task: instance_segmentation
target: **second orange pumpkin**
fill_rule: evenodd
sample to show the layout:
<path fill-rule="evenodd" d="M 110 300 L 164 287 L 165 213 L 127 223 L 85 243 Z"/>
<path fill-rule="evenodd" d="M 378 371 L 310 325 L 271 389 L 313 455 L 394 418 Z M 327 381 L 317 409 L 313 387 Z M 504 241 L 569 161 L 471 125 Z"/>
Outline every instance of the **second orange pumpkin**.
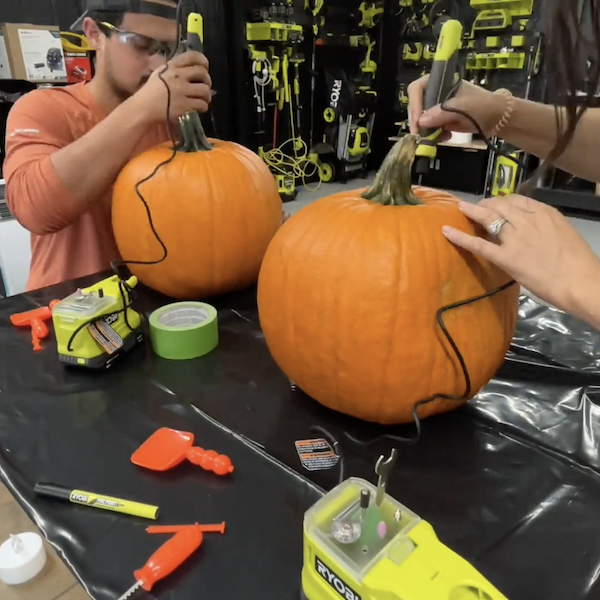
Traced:
<path fill-rule="evenodd" d="M 346 191 L 313 203 L 291 218 L 276 235 L 267 252 L 259 277 L 258 300 L 260 322 L 270 352 L 281 369 L 301 390 L 325 406 L 368 421 L 390 424 L 409 422 L 416 402 L 435 394 L 464 395 L 465 383 L 463 372 L 436 319 L 436 312 L 442 307 L 489 292 L 511 280 L 501 269 L 453 246 L 442 234 L 442 226 L 449 225 L 474 235 L 482 233 L 457 209 L 457 199 L 449 194 L 424 188 L 414 188 L 418 205 L 385 205 L 362 198 L 365 190 Z M 445 313 L 444 322 L 465 360 L 471 380 L 472 396 L 488 383 L 502 363 L 514 332 L 517 316 L 519 287 L 513 286 L 499 294 Z M 438 400 L 421 407 L 418 414 L 422 418 L 458 407 L 456 401 Z"/>

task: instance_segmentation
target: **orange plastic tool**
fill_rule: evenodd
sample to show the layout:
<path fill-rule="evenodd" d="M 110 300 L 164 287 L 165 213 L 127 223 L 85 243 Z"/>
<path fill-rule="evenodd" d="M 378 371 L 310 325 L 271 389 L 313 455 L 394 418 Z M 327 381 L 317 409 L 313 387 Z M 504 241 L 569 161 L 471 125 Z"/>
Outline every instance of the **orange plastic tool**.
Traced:
<path fill-rule="evenodd" d="M 153 471 L 164 471 L 174 468 L 187 459 L 193 464 L 207 471 L 211 471 L 218 475 L 223 476 L 233 472 L 234 468 L 229 457 L 219 454 L 213 450 L 205 450 L 199 447 L 194 447 L 194 434 L 167 428 L 161 428 L 151 435 L 134 453 L 131 457 L 131 462 L 136 465 Z"/>
<path fill-rule="evenodd" d="M 142 568 L 135 571 L 134 576 L 136 583 L 118 600 L 125 600 L 135 593 L 140 587 L 149 593 L 155 584 L 172 573 L 192 555 L 201 545 L 203 541 L 203 534 L 210 532 L 225 533 L 225 523 L 218 525 L 199 525 L 199 524 L 179 526 L 150 527 L 146 530 L 150 533 L 175 533 L 175 535 L 162 545 L 151 557 Z"/>
<path fill-rule="evenodd" d="M 49 328 L 46 322 L 52 318 L 52 309 L 59 301 L 55 300 L 51 302 L 49 307 L 42 307 L 22 313 L 12 315 L 10 318 L 12 324 L 17 327 L 30 327 L 32 335 L 32 343 L 34 351 L 40 351 L 42 348 L 40 341 L 48 337 L 49 333 Z"/>

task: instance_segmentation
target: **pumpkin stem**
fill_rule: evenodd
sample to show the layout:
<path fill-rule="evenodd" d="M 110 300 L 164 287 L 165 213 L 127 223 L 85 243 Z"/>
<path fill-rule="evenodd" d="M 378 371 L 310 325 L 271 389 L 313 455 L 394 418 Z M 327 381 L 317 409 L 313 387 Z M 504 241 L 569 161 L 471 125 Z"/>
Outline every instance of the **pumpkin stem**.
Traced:
<path fill-rule="evenodd" d="M 363 193 L 362 198 L 383 205 L 393 205 L 397 206 L 416 205 L 422 204 L 412 191 L 411 173 L 417 147 L 420 139 L 418 135 L 406 134 L 392 148 L 384 160 L 371 187 Z"/>
<path fill-rule="evenodd" d="M 181 142 L 177 149 L 180 151 L 189 153 L 212 150 L 212 146 L 207 138 L 198 112 L 190 112 L 179 118 L 179 125 Z"/>

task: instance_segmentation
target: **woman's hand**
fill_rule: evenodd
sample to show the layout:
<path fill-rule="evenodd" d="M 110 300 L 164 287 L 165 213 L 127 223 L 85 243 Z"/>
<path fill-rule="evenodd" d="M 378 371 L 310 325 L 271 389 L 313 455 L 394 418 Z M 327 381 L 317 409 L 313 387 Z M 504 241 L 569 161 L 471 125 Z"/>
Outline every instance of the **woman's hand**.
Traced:
<path fill-rule="evenodd" d="M 410 84 L 408 88 L 409 104 L 409 115 L 410 133 L 418 134 L 420 128 L 442 128 L 445 132 L 454 132 L 477 133 L 476 129 L 472 123 L 464 117 L 452 112 L 442 110 L 441 105 L 433 107 L 424 113 L 423 108 L 425 93 L 429 77 L 428 74 Z M 445 102 L 445 106 L 463 111 L 475 119 L 488 136 L 501 119 L 507 109 L 507 102 L 505 98 L 466 81 L 462 81 L 460 88 L 453 98 Z"/>
<path fill-rule="evenodd" d="M 507 219 L 498 235 L 487 239 L 472 236 L 450 227 L 444 227 L 443 232 L 449 241 L 499 266 L 521 285 L 543 300 L 565 311 L 589 320 L 589 307 L 585 305 L 592 284 L 594 290 L 600 289 L 600 261 L 571 223 L 554 208 L 526 197 L 514 195 L 506 197 L 482 200 L 479 204 L 460 203 L 459 208 L 469 218 L 487 229 L 500 219 Z M 600 309 L 600 300 L 596 300 L 596 306 Z"/>

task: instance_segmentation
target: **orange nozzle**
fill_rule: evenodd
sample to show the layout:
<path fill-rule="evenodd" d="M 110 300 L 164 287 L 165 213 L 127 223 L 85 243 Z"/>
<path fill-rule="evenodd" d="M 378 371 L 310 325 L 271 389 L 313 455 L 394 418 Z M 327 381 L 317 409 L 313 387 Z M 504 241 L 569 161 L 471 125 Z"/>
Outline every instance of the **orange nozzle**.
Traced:
<path fill-rule="evenodd" d="M 203 533 L 219 533 L 224 534 L 226 523 L 222 522 L 221 524 L 202 525 L 197 523 L 192 525 L 166 526 L 151 526 L 147 527 L 146 531 L 151 534 L 168 533 L 174 533 L 174 534 L 187 529 L 192 528 Z"/>
<path fill-rule="evenodd" d="M 42 322 L 51 318 L 51 309 L 48 307 L 40 307 L 23 313 L 15 314 L 10 317 L 11 323 L 15 326 L 30 326 L 35 322 Z"/>
<path fill-rule="evenodd" d="M 49 306 L 40 307 L 29 311 L 12 315 L 10 318 L 12 324 L 17 327 L 30 327 L 32 334 L 32 342 L 34 351 L 38 351 L 42 349 L 40 340 L 45 339 L 49 334 L 49 329 L 45 322 L 52 318 L 52 308 L 58 301 L 54 300 Z"/>

